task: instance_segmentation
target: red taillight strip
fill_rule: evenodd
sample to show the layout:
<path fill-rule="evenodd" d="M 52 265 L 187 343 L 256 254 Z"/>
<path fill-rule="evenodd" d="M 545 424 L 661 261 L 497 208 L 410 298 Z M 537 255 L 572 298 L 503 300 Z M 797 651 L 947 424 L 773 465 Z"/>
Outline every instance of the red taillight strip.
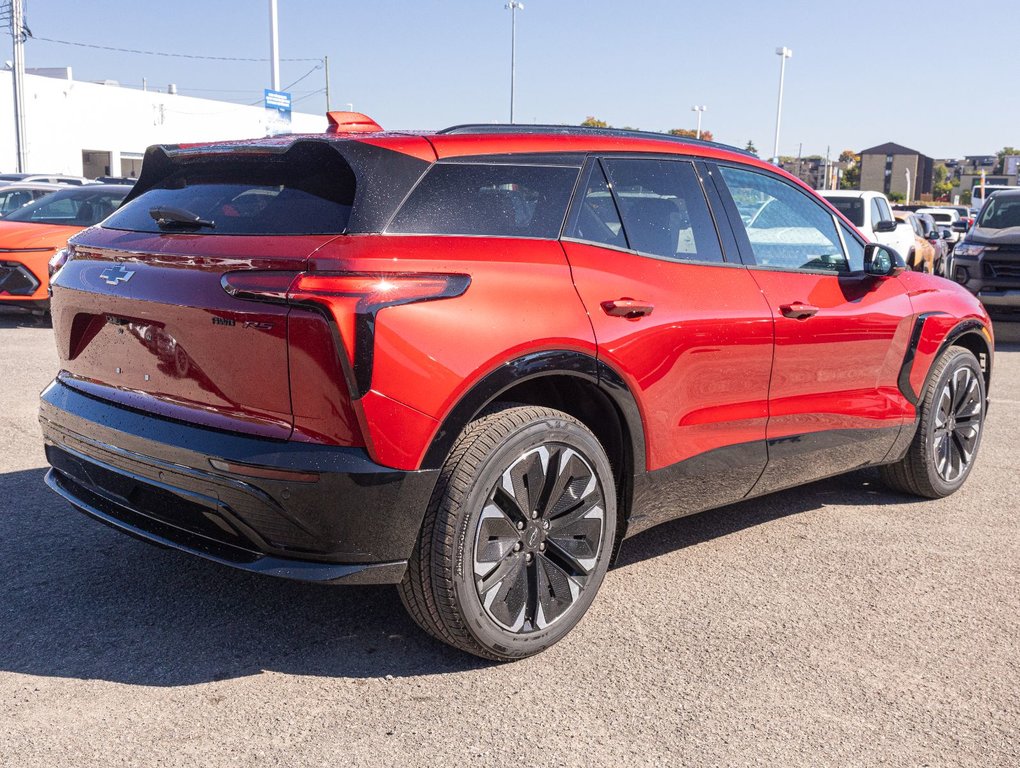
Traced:
<path fill-rule="evenodd" d="M 222 288 L 233 297 L 246 300 L 287 304 L 315 309 L 325 315 L 338 339 L 343 339 L 334 310 L 339 301 L 354 299 L 354 338 L 352 344 L 353 381 L 349 382 L 352 397 L 359 398 L 370 389 L 373 365 L 375 316 L 380 310 L 389 307 L 455 297 L 463 294 L 471 284 L 469 275 L 407 272 L 302 272 L 238 271 L 224 274 L 221 279 Z M 342 340 L 337 353 L 344 353 Z"/>

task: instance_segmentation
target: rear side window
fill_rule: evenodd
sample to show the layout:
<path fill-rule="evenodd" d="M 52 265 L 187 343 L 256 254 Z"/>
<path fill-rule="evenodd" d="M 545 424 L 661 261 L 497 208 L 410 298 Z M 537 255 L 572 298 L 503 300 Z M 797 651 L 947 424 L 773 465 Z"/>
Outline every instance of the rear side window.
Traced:
<path fill-rule="evenodd" d="M 391 233 L 539 238 L 554 239 L 558 237 L 579 170 L 573 167 L 495 164 L 438 163 L 430 169 L 395 216 L 387 229 Z"/>
<path fill-rule="evenodd" d="M 625 231 L 631 249 L 644 253 L 674 260 L 712 262 L 722 262 L 723 258 L 714 224 L 702 189 L 692 164 L 685 161 L 615 158 L 603 160 L 618 201 Z"/>
<path fill-rule="evenodd" d="M 835 197 L 833 198 L 828 198 L 828 202 L 838 210 L 856 226 L 861 227 L 864 223 L 864 202 L 861 198 Z"/>
<path fill-rule="evenodd" d="M 596 161 L 592 165 L 590 176 L 584 193 L 577 206 L 575 217 L 567 236 L 583 241 L 625 249 L 628 245 L 616 205 L 600 163 Z"/>
<path fill-rule="evenodd" d="M 355 177 L 349 166 L 337 151 L 324 144 L 308 144 L 274 157 L 216 159 L 210 158 L 184 163 L 152 187 L 129 201 L 103 224 L 108 228 L 145 232 L 162 232 L 149 211 L 157 208 L 177 208 L 213 223 L 213 227 L 196 230 L 196 234 L 227 235 L 269 235 L 340 234 L 346 231 L 354 201 Z"/>

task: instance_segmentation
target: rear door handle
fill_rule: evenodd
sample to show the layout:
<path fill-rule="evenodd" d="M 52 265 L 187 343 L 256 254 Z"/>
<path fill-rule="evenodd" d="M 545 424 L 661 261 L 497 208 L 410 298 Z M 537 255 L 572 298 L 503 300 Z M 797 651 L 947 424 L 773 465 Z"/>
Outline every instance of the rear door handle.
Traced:
<path fill-rule="evenodd" d="M 781 305 L 779 309 L 785 317 L 796 319 L 806 319 L 814 315 L 819 311 L 818 307 L 801 302 L 793 302 L 793 303 Z"/>
<path fill-rule="evenodd" d="M 616 300 L 602 301 L 601 306 L 607 315 L 635 319 L 641 317 L 650 315 L 653 311 L 654 305 L 644 301 L 624 297 Z"/>

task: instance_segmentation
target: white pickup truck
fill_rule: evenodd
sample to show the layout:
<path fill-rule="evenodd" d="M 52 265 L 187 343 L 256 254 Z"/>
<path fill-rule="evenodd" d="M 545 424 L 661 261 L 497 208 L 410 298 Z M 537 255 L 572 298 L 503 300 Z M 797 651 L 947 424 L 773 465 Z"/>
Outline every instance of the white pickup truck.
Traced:
<path fill-rule="evenodd" d="M 824 197 L 845 216 L 870 240 L 893 248 L 903 257 L 907 264 L 912 264 L 912 252 L 915 247 L 915 235 L 909 224 L 896 222 L 888 200 L 883 193 L 872 191 L 842 190 L 819 190 L 818 194 Z"/>

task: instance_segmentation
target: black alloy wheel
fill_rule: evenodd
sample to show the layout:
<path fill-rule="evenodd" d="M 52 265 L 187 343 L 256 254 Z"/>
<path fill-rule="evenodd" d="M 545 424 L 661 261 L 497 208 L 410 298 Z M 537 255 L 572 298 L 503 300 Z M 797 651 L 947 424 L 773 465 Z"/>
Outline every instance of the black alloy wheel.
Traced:
<path fill-rule="evenodd" d="M 566 615 L 587 587 L 605 537 L 605 499 L 594 469 L 580 454 L 565 444 L 546 444 L 522 453 L 502 474 L 490 492 L 476 527 L 473 564 L 477 595 L 489 617 L 506 630 L 519 634 L 542 630 Z"/>
<path fill-rule="evenodd" d="M 444 466 L 400 591 L 405 607 L 422 628 L 444 642 L 483 658 L 502 660 L 522 658 L 540 652 L 565 636 L 583 617 L 606 575 L 617 535 L 615 478 L 603 447 L 587 427 L 569 415 L 545 407 L 501 405 L 470 424 L 458 440 Z"/>
<path fill-rule="evenodd" d="M 915 435 L 904 456 L 897 462 L 881 467 L 881 475 L 885 483 L 896 490 L 928 498 L 939 498 L 947 496 L 959 489 L 972 471 L 980 444 L 986 412 L 986 395 L 984 374 L 976 357 L 969 350 L 959 347 L 949 347 L 934 363 L 918 406 L 918 422 Z"/>
<path fill-rule="evenodd" d="M 980 373 L 975 373 L 970 367 L 962 366 L 955 369 L 950 377 L 943 384 L 937 398 L 934 413 L 934 438 L 932 442 L 933 457 L 937 473 L 946 483 L 953 483 L 968 471 L 974 458 L 983 423 L 984 410 L 982 399 L 982 388 L 979 383 Z"/>

